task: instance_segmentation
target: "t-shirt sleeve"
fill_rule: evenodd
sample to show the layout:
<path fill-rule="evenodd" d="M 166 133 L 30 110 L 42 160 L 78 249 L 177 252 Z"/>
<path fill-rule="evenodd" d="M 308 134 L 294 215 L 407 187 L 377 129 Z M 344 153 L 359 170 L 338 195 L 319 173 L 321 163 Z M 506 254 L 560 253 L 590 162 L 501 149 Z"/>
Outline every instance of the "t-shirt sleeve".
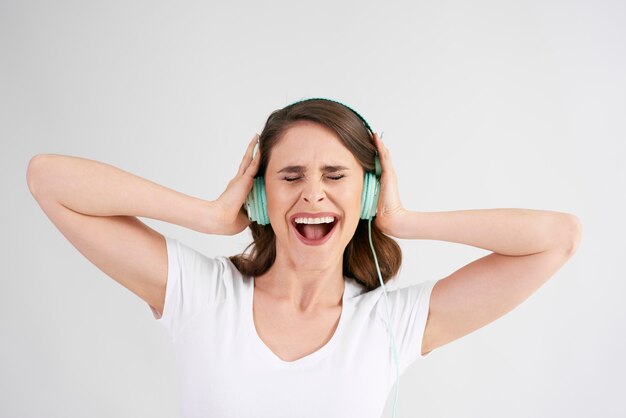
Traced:
<path fill-rule="evenodd" d="M 429 311 L 431 293 L 434 286 L 438 280 L 432 280 L 387 292 L 388 307 L 391 327 L 395 340 L 399 368 L 401 372 L 417 360 L 425 358 L 421 353 L 422 343 Z M 387 325 L 387 312 L 383 293 L 378 303 L 378 313 L 382 321 Z"/>
<path fill-rule="evenodd" d="M 218 258 L 209 257 L 181 242 L 165 235 L 168 266 L 165 298 L 162 316 L 150 304 L 149 306 L 155 319 L 161 323 L 172 339 L 175 339 L 180 329 L 185 325 L 188 320 L 198 313 L 213 306 L 218 298 L 223 296 L 221 286 L 223 266 Z"/>

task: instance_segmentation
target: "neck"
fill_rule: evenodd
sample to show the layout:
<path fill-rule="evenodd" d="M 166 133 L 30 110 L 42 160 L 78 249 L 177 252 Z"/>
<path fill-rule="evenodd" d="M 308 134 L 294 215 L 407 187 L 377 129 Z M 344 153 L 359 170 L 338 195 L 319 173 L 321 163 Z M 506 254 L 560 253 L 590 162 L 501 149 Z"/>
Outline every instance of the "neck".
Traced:
<path fill-rule="evenodd" d="M 276 261 L 268 271 L 262 275 L 255 277 L 255 288 L 270 296 L 279 303 L 285 303 L 291 306 L 296 312 L 307 313 L 341 306 L 343 294 L 345 290 L 345 280 L 343 276 L 343 267 L 341 263 L 325 268 L 308 269 L 301 266 L 285 263 L 277 257 Z"/>

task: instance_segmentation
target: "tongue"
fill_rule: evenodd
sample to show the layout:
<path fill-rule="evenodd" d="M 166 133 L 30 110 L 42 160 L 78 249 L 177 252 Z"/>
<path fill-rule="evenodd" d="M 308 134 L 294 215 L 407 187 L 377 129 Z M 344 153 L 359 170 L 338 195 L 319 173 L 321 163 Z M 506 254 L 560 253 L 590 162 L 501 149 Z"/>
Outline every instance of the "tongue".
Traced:
<path fill-rule="evenodd" d="M 326 235 L 330 230 L 332 228 L 332 224 L 303 224 L 302 235 L 304 235 L 307 239 L 311 239 L 315 240 L 320 239 Z"/>

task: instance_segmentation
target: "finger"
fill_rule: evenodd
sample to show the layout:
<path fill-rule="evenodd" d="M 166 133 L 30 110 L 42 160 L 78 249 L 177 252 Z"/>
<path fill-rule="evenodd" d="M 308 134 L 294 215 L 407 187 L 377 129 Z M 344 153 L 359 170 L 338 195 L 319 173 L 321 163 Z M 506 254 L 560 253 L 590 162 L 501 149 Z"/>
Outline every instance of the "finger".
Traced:
<path fill-rule="evenodd" d="M 389 157 L 389 151 L 383 142 L 382 135 L 375 134 L 376 142 L 376 146 L 378 149 L 378 153 L 383 155 L 385 157 Z"/>
<path fill-rule="evenodd" d="M 246 149 L 246 151 L 240 163 L 236 176 L 237 177 L 241 176 L 245 170 L 245 169 L 249 163 L 249 162 L 246 161 L 249 160 L 250 150 L 252 146 L 253 148 L 256 138 L 256 134 L 249 143 Z"/>
<path fill-rule="evenodd" d="M 249 165 L 252 159 L 252 154 L 255 146 L 258 141 L 258 134 L 255 134 L 249 144 L 243 157 L 238 169 L 237 176 L 241 176 Z"/>
<path fill-rule="evenodd" d="M 246 168 L 244 171 L 245 174 L 254 177 L 256 174 L 261 158 L 260 153 L 260 149 L 257 149 L 257 151 L 255 155 L 250 163 Z"/>
<path fill-rule="evenodd" d="M 377 133 L 375 135 L 374 133 L 375 145 L 379 154 L 381 154 L 383 153 L 384 147 L 382 140 L 382 136 Z"/>
<path fill-rule="evenodd" d="M 375 143 L 377 150 L 378 153 L 381 159 L 381 165 L 382 163 L 382 159 L 385 159 L 388 155 L 388 151 L 386 147 L 384 145 L 380 136 L 376 133 L 377 134 L 374 134 Z"/>
<path fill-rule="evenodd" d="M 381 167 L 384 172 L 388 172 L 391 176 L 396 175 L 391 161 L 390 153 L 387 147 L 383 143 L 381 137 L 375 134 L 376 145 L 377 144 Z"/>

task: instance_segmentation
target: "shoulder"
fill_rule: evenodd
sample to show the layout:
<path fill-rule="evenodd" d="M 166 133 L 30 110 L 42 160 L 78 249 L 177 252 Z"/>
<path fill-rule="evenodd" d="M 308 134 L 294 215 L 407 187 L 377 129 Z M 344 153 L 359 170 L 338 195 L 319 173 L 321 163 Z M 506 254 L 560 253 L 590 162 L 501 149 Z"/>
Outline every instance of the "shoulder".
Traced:
<path fill-rule="evenodd" d="M 384 290 L 380 287 L 372 291 L 376 298 L 376 310 L 379 316 L 387 316 L 387 303 L 390 315 L 395 316 L 415 315 L 424 310 L 428 311 L 432 289 L 438 280 L 429 280 L 401 287 L 397 286 L 396 282 L 394 286 L 386 286 Z"/>
<path fill-rule="evenodd" d="M 230 295 L 241 295 L 247 291 L 253 284 L 253 278 L 248 275 L 244 275 L 232 262 L 228 256 L 221 255 L 214 258 L 219 265 L 219 279 L 227 297 Z"/>
<path fill-rule="evenodd" d="M 181 263 L 180 267 L 188 272 L 211 274 L 238 273 L 238 271 L 227 256 L 220 255 L 214 256 L 209 255 L 192 245 L 188 244 L 181 240 L 166 236 L 168 252 L 172 252 L 171 257 L 172 261 Z"/>
<path fill-rule="evenodd" d="M 243 292 L 247 284 L 246 279 L 230 260 L 228 256 L 222 255 L 208 255 L 200 249 L 174 238 L 168 238 L 168 251 L 172 252 L 169 259 L 172 264 L 170 268 L 173 273 L 180 277 L 182 291 L 192 294 L 194 298 L 201 298 L 215 301 L 227 298 Z"/>

